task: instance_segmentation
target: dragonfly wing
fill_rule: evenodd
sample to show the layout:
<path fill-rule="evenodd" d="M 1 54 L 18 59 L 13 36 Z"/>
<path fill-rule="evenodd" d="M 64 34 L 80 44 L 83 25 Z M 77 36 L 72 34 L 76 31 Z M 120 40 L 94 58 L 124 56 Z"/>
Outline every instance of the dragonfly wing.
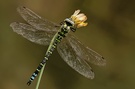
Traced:
<path fill-rule="evenodd" d="M 102 66 L 106 64 L 106 62 L 104 58 L 100 55 L 91 49 L 87 47 L 84 46 L 74 35 L 70 34 L 68 34 L 68 35 L 65 39 L 64 38 L 58 46 L 57 49 L 60 55 L 66 63 L 78 72 L 88 78 L 94 78 L 94 74 L 90 66 L 89 67 L 89 63 L 92 63 L 96 65 Z"/>
<path fill-rule="evenodd" d="M 13 31 L 21 35 L 25 38 L 31 41 L 32 42 L 33 42 L 43 45 L 49 45 L 51 40 L 53 37 L 55 33 L 53 32 L 51 33 L 40 30 L 38 30 L 30 25 L 22 23 L 16 22 L 14 22 L 9 25 L 12 27 Z"/>
<path fill-rule="evenodd" d="M 33 26 L 38 30 L 42 30 L 48 32 L 55 32 L 56 33 L 58 29 L 59 28 L 55 28 L 58 26 L 59 26 L 59 25 L 49 21 L 46 19 L 44 19 L 29 9 L 25 7 L 21 6 L 17 8 L 17 10 L 19 13 L 23 18 L 23 19 L 31 25 Z"/>
<path fill-rule="evenodd" d="M 106 60 L 102 57 L 104 56 L 102 56 L 93 50 L 88 47 L 84 46 L 85 45 L 81 43 L 73 34 L 69 34 L 67 38 L 68 41 L 74 50 L 76 51 L 78 56 L 79 56 L 85 60 L 89 63 L 89 62 L 99 66 L 103 66 L 106 65 Z"/>
<path fill-rule="evenodd" d="M 73 42 L 69 42 L 74 40 L 66 39 L 65 37 L 65 39 L 61 41 L 61 42 L 57 47 L 58 52 L 65 62 L 79 73 L 88 78 L 93 79 L 94 77 L 94 72 L 93 72 L 91 67 L 89 65 L 83 58 L 84 55 L 83 54 L 81 50 L 83 49 L 78 46 L 76 45 L 79 45 Z M 77 42 L 76 40 L 75 42 Z"/>

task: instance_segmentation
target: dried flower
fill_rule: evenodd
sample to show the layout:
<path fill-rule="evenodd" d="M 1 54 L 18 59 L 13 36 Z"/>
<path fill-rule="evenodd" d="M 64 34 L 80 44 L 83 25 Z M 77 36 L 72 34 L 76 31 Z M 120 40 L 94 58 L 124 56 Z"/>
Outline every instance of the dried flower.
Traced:
<path fill-rule="evenodd" d="M 80 10 L 76 10 L 72 16 L 71 15 L 71 19 L 75 22 L 75 24 L 77 27 L 78 28 L 82 27 L 87 25 L 88 23 L 85 22 L 87 19 L 86 15 L 84 13 L 80 13 L 79 14 Z"/>

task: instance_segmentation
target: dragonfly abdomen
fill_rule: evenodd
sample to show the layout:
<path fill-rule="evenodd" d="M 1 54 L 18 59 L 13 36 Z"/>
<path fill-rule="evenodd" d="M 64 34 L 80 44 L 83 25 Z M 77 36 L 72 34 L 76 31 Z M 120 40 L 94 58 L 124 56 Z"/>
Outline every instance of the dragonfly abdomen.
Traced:
<path fill-rule="evenodd" d="M 28 82 L 27 83 L 29 86 L 36 77 L 42 68 L 45 64 L 48 59 L 51 55 L 55 49 L 58 43 L 60 43 L 63 38 L 66 37 L 66 33 L 67 34 L 69 29 L 67 25 L 62 25 L 60 31 L 56 33 L 52 40 L 51 41 L 51 42 L 46 53 L 44 58 L 40 63 L 36 70 L 32 75 Z"/>
<path fill-rule="evenodd" d="M 27 83 L 29 86 L 36 77 L 39 73 L 42 68 L 45 64 L 49 57 L 52 53 L 56 47 L 56 44 L 59 42 L 54 41 L 56 42 L 52 45 L 50 45 L 48 49 L 49 49 L 46 53 L 45 57 L 44 58 L 40 63 L 36 70 L 32 75 Z"/>

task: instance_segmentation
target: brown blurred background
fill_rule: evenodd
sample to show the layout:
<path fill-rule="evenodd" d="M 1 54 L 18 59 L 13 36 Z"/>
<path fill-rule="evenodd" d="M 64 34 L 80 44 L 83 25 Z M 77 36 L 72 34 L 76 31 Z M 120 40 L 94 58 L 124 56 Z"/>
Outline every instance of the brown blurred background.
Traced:
<path fill-rule="evenodd" d="M 33 43 L 29 41 L 17 34 L 13 32 L 9 25 L 12 22 L 16 21 L 25 22 L 16 11 L 16 9 L 19 5 L 28 7 L 39 15 L 52 21 L 59 23 L 72 14 L 73 14 L 74 10 L 79 9 L 83 12 L 88 16 L 88 20 L 89 26 L 79 29 L 75 34 L 83 43 L 98 52 L 104 56 L 107 61 L 107 65 L 104 67 L 100 67 L 93 65 L 91 65 L 95 73 L 95 77 L 92 81 L 82 76 L 69 67 L 62 59 L 56 51 L 53 54 L 48 62 L 43 75 L 40 87 L 40 89 L 135 89 L 135 0 L 0 0 L 0 89 L 34 89 L 36 84 L 37 78 L 29 88 L 26 83 L 33 72 L 36 68 L 40 61 L 42 60 L 47 49 L 47 46 L 43 46 Z"/>

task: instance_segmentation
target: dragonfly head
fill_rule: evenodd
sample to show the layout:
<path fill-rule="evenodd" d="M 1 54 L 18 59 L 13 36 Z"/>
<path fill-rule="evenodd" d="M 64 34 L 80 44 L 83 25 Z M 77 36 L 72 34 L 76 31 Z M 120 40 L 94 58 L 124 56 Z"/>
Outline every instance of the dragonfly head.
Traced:
<path fill-rule="evenodd" d="M 84 13 L 80 13 L 80 10 L 76 10 L 72 16 L 70 17 L 72 21 L 73 21 L 75 26 L 78 28 L 88 25 L 86 24 L 89 24 L 85 22 L 87 19 L 86 15 Z"/>
<path fill-rule="evenodd" d="M 71 18 L 67 18 L 63 21 L 67 24 L 66 25 L 70 27 L 71 31 L 75 32 L 76 31 L 76 27 L 74 21 L 73 22 Z"/>
<path fill-rule="evenodd" d="M 69 26 L 72 31 L 75 32 L 76 30 L 76 28 L 78 28 L 82 27 L 87 26 L 88 23 L 84 21 L 88 20 L 87 19 L 86 15 L 84 13 L 80 13 L 80 10 L 76 10 L 73 15 L 69 18 L 67 18 L 63 21 L 65 22 L 67 26 Z"/>

